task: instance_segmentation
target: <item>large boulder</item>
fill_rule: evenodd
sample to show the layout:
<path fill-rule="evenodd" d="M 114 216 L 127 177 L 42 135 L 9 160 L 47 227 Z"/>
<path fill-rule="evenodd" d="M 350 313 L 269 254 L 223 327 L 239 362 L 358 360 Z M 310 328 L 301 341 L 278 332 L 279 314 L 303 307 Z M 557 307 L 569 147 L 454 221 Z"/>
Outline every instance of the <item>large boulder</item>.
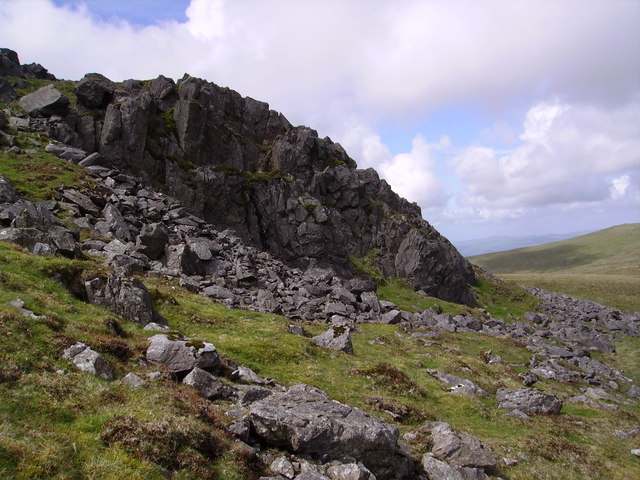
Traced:
<path fill-rule="evenodd" d="M 108 104 L 112 97 L 116 87 L 115 83 L 110 80 L 105 76 L 98 73 L 90 73 L 85 75 L 75 87 L 74 92 L 77 96 L 79 103 L 91 109 L 104 107 Z"/>
<path fill-rule="evenodd" d="M 210 343 L 184 338 L 176 334 L 169 333 L 167 334 L 159 334 L 152 336 L 149 340 L 150 343 L 146 352 L 146 358 L 149 362 L 163 365 L 172 372 L 179 374 L 191 371 L 197 367 L 203 370 L 214 371 L 222 368 L 222 361 L 214 345 Z"/>
<path fill-rule="evenodd" d="M 225 393 L 226 389 L 223 383 L 210 373 L 196 366 L 183 380 L 184 384 L 191 386 L 197 390 L 201 396 L 208 399 L 212 399 L 220 397 Z"/>
<path fill-rule="evenodd" d="M 161 223 L 148 223 L 143 226 L 136 240 L 136 249 L 151 259 L 156 259 L 160 258 L 164 251 L 169 239 L 169 232 L 165 225 Z"/>
<path fill-rule="evenodd" d="M 513 389 L 502 388 L 497 391 L 496 396 L 499 408 L 511 410 L 518 410 L 523 413 L 528 414 L 557 414 L 562 410 L 563 403 L 559 398 L 554 395 L 545 393 L 538 390 L 529 388 Z"/>
<path fill-rule="evenodd" d="M 66 115 L 69 105 L 69 98 L 61 92 L 52 84 L 39 88 L 33 93 L 25 96 L 20 99 L 20 105 L 32 116 L 37 116 Z"/>
<path fill-rule="evenodd" d="M 328 399 L 325 393 L 302 384 L 290 388 L 285 392 L 274 393 L 266 398 L 252 404 L 249 414 L 252 428 L 261 439 L 270 445 L 283 447 L 294 453 L 303 453 L 324 461 L 339 460 L 344 457 L 351 457 L 360 462 L 380 480 L 385 480 L 392 477 L 403 478 L 411 473 L 411 463 L 400 450 L 398 444 L 398 429 L 353 407 Z"/>
<path fill-rule="evenodd" d="M 159 324 L 166 325 L 166 320 L 154 310 L 150 293 L 142 282 L 135 278 L 128 278 L 117 275 L 112 275 L 108 277 L 101 277 L 85 282 L 85 287 L 88 300 L 93 304 L 103 306 L 120 315 L 127 320 L 138 323 L 143 326 L 153 322 Z"/>

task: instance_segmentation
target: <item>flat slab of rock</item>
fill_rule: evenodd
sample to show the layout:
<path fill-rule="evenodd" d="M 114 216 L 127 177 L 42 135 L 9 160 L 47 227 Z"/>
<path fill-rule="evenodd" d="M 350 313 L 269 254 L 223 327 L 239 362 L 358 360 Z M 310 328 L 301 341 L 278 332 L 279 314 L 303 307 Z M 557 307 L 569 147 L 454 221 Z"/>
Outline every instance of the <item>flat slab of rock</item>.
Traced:
<path fill-rule="evenodd" d="M 558 414 L 562 408 L 563 403 L 559 398 L 554 395 L 545 393 L 535 389 L 526 388 L 518 389 L 508 389 L 504 388 L 498 390 L 496 394 L 499 408 L 511 410 L 518 410 L 523 413 L 528 414 Z"/>
<path fill-rule="evenodd" d="M 22 97 L 19 102 L 21 106 L 32 116 L 48 116 L 56 114 L 65 115 L 68 109 L 69 103 L 68 97 L 62 93 L 52 84 L 39 88 L 33 93 Z"/>
<path fill-rule="evenodd" d="M 211 343 L 194 341 L 184 338 L 178 338 L 174 335 L 170 334 L 159 334 L 152 336 L 149 340 L 150 343 L 146 353 L 146 358 L 149 362 L 163 365 L 173 372 L 178 373 L 190 371 L 197 367 L 204 370 L 216 370 L 221 367 L 222 361 L 215 346 Z"/>
<path fill-rule="evenodd" d="M 398 445 L 399 432 L 397 428 L 367 414 L 356 408 L 328 399 L 323 392 L 300 383 L 284 392 L 275 393 L 264 399 L 252 404 L 249 415 L 253 430 L 269 445 L 283 447 L 292 452 L 306 454 L 326 460 L 339 459 L 345 456 L 352 457 L 361 462 L 380 480 L 385 480 L 391 477 L 403 477 L 409 473 L 408 461 L 400 451 Z"/>
<path fill-rule="evenodd" d="M 453 375 L 440 372 L 430 369 L 426 371 L 434 377 L 451 387 L 449 391 L 456 394 L 460 394 L 468 396 L 476 396 L 476 395 L 485 397 L 489 395 L 486 391 L 470 380 Z"/>

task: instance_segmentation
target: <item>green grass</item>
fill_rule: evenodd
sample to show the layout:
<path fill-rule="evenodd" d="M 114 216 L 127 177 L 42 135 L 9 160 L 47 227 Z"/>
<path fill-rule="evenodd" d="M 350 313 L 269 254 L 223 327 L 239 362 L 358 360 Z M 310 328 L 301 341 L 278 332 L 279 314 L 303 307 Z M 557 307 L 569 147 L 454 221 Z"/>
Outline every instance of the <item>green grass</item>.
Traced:
<path fill-rule="evenodd" d="M 525 286 L 541 288 L 552 291 L 560 292 L 606 305 L 618 309 L 634 311 L 640 311 L 640 277 L 620 275 L 588 274 L 499 274 L 501 278 Z"/>
<path fill-rule="evenodd" d="M 533 273 L 548 274 L 600 274 L 634 276 L 640 276 L 640 223 L 621 225 L 571 239 L 502 252 L 470 257 L 470 261 L 495 274 Z"/>
<path fill-rule="evenodd" d="M 10 244 L 0 243 L 0 462 L 0 478 L 33 479 L 162 479 L 158 465 L 177 471 L 176 479 L 201 479 L 248 480 L 266 472 L 252 471 L 224 431 L 230 404 L 205 402 L 191 389 L 167 379 L 151 382 L 148 389 L 134 390 L 75 371 L 61 356 L 65 346 L 81 340 L 105 355 L 119 379 L 131 371 L 143 376 L 150 370 L 139 364 L 151 334 L 101 308 L 86 304 L 70 293 L 62 284 L 81 288 L 83 280 L 105 272 L 105 267 L 95 262 L 33 256 Z M 398 424 L 403 434 L 429 421 L 447 421 L 457 430 L 476 435 L 492 447 L 497 458 L 526 454 L 530 459 L 496 472 L 505 479 L 575 479 L 608 478 L 619 480 L 640 477 L 640 464 L 629 452 L 637 440 L 616 438 L 614 429 L 629 429 L 640 422 L 639 404 L 622 404 L 619 412 L 567 404 L 560 416 L 537 416 L 526 422 L 505 416 L 493 398 L 465 398 L 447 393 L 445 386 L 426 372 L 429 367 L 471 379 L 492 394 L 499 388 L 520 386 L 518 375 L 533 354 L 513 339 L 447 332 L 434 341 L 415 338 L 393 325 L 361 324 L 353 335 L 354 356 L 313 346 L 309 338 L 288 334 L 289 320 L 280 316 L 230 309 L 180 288 L 176 282 L 157 277 L 141 278 L 151 290 L 156 306 L 172 327 L 198 341 L 211 341 L 224 357 L 286 385 L 303 382 L 325 390 L 329 396 L 392 422 L 388 410 L 404 416 Z M 79 184 L 87 180 L 76 167 L 40 152 L 32 157 L 0 155 L 0 169 L 30 199 L 50 200 L 58 184 Z M 476 290 L 480 306 L 497 316 L 516 316 L 536 308 L 536 300 L 514 284 L 495 281 L 479 272 Z M 417 294 L 403 282 L 386 278 L 378 288 L 378 295 L 410 311 L 438 305 L 445 313 L 482 312 Z M 620 369 L 639 382 L 638 340 L 625 337 L 617 345 L 617 353 L 597 356 Z M 538 388 L 567 396 L 580 394 L 579 387 L 542 380 Z M 27 320 L 6 304 L 20 297 L 30 309 L 46 318 Z M 488 350 L 501 356 L 504 362 L 488 366 L 484 358 Z M 315 336 L 326 329 L 323 324 L 303 324 Z M 108 326 L 117 321 L 126 333 L 119 336 Z M 424 443 L 410 445 L 416 455 L 424 450 Z"/>
<path fill-rule="evenodd" d="M 19 154 L 0 152 L 0 173 L 4 174 L 24 198 L 33 201 L 43 201 L 51 200 L 56 194 L 58 189 L 63 185 L 69 186 L 93 182 L 82 167 L 78 166 L 44 151 L 45 147 L 49 140 L 47 136 L 34 132 L 29 133 L 19 133 L 18 140 L 20 148 L 26 150 L 34 150 L 33 154 Z"/>

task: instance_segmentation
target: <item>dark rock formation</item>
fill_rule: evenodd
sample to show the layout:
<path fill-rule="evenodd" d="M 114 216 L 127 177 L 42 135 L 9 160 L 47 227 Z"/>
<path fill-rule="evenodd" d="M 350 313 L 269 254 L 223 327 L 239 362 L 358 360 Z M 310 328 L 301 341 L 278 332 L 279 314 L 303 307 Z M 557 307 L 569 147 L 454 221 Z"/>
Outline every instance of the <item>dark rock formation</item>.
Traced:
<path fill-rule="evenodd" d="M 220 229 L 231 228 L 243 239 L 292 265 L 306 268 L 310 265 L 329 267 L 345 278 L 353 277 L 356 269 L 349 258 L 367 255 L 384 275 L 403 277 L 415 288 L 437 297 L 470 305 L 476 304 L 469 286 L 475 282 L 472 268 L 447 240 L 422 218 L 419 207 L 399 197 L 372 169 L 360 170 L 340 145 L 306 127 L 293 127 L 283 115 L 269 109 L 268 105 L 199 79 L 186 76 L 176 83 L 164 76 L 149 82 L 128 81 L 117 85 L 100 74 L 88 74 L 76 85 L 77 111 L 68 111 L 68 99 L 51 85 L 22 98 L 21 102 L 33 118 L 29 123 L 65 144 L 102 155 L 99 164 L 117 168 L 142 180 L 147 185 L 158 185 L 185 205 L 189 211 Z M 17 55 L 7 55 L 7 71 L 17 70 Z M 129 242 L 130 231 L 116 237 Z"/>
<path fill-rule="evenodd" d="M 85 283 L 87 297 L 90 303 L 103 306 L 120 315 L 127 320 L 138 323 L 143 326 L 153 322 L 157 324 L 167 324 L 166 320 L 156 312 L 153 307 L 150 293 L 142 282 L 135 278 L 127 278 L 117 275 L 113 275 L 105 278 L 96 278 Z"/>

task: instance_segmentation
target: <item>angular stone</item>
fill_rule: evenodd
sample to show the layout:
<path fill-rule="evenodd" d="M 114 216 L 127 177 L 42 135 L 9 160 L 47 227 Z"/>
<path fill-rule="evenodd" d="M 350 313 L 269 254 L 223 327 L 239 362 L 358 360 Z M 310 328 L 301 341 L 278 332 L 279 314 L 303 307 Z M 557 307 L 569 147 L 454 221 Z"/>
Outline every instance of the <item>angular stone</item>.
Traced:
<path fill-rule="evenodd" d="M 65 189 L 62 193 L 63 199 L 74 204 L 78 206 L 83 213 L 87 213 L 96 216 L 100 215 L 100 210 L 96 204 L 86 195 L 76 190 L 70 189 Z"/>
<path fill-rule="evenodd" d="M 81 149 L 61 144 L 49 143 L 45 148 L 45 152 L 51 153 L 61 158 L 72 162 L 77 164 L 87 156 L 87 152 Z"/>
<path fill-rule="evenodd" d="M 81 343 L 78 343 L 66 349 L 63 356 L 71 361 L 80 371 L 86 372 L 104 379 L 107 380 L 113 380 L 114 376 L 112 369 L 102 355 L 96 352 L 89 347 Z"/>
<path fill-rule="evenodd" d="M 143 326 L 152 322 L 160 324 L 167 324 L 166 320 L 157 313 L 153 307 L 150 293 L 142 282 L 136 278 L 129 278 L 113 275 L 106 278 L 98 278 L 85 282 L 85 288 L 89 303 L 103 306 L 120 315 L 127 320 L 138 323 Z"/>
<path fill-rule="evenodd" d="M 443 373 L 430 369 L 426 371 L 434 377 L 452 387 L 448 390 L 453 393 L 469 396 L 473 396 L 477 395 L 485 397 L 489 395 L 486 391 L 470 380 L 453 375 Z"/>
<path fill-rule="evenodd" d="M 496 460 L 490 447 L 483 443 L 475 437 L 470 435 L 457 433 L 452 430 L 449 424 L 442 422 L 437 422 L 431 426 L 431 434 L 433 442 L 432 453 L 436 457 L 447 461 L 450 465 L 465 467 L 492 467 L 496 466 Z"/>
<path fill-rule="evenodd" d="M 77 96 L 79 102 L 88 108 L 95 109 L 105 107 L 111 98 L 116 87 L 113 82 L 104 76 L 98 73 L 90 73 L 85 75 L 75 87 L 74 92 Z"/>
<path fill-rule="evenodd" d="M 375 476 L 363 465 L 360 463 L 348 463 L 344 464 L 340 464 L 329 466 L 326 470 L 327 474 L 331 480 L 375 480 Z"/>
<path fill-rule="evenodd" d="M 277 392 L 251 406 L 249 414 L 252 426 L 257 435 L 270 445 L 283 447 L 292 452 L 320 456 L 327 460 L 339 459 L 345 456 L 352 457 L 361 462 L 380 480 L 386 480 L 392 477 L 402 478 L 410 473 L 408 461 L 398 448 L 398 429 L 364 413 L 360 410 L 328 399 L 323 392 L 301 384 L 290 388 L 285 392 Z"/>
<path fill-rule="evenodd" d="M 380 323 L 389 324 L 396 324 L 401 322 L 402 320 L 402 315 L 400 311 L 395 309 L 394 309 L 380 316 Z"/>
<path fill-rule="evenodd" d="M 197 367 L 204 370 L 216 370 L 222 368 L 222 361 L 214 345 L 206 342 L 191 341 L 188 339 L 180 339 L 170 334 L 159 334 L 152 336 L 149 340 L 150 343 L 147 349 L 146 357 L 149 362 L 163 365 L 173 372 L 177 373 L 181 373 L 190 371 Z"/>
<path fill-rule="evenodd" d="M 25 110 L 32 116 L 43 116 L 60 115 L 65 116 L 68 110 L 69 102 L 68 97 L 62 93 L 52 84 L 39 88 L 33 93 L 22 97 L 19 102 L 21 106 Z"/>
<path fill-rule="evenodd" d="M 122 378 L 121 383 L 133 389 L 139 389 L 148 387 L 148 383 L 137 375 L 133 373 L 129 373 L 124 377 Z"/>
<path fill-rule="evenodd" d="M 562 408 L 563 403 L 560 399 L 553 395 L 542 392 L 536 389 L 525 388 L 521 389 L 510 389 L 504 388 L 497 391 L 496 396 L 499 408 L 511 410 L 518 410 L 526 414 L 558 414 Z"/>
<path fill-rule="evenodd" d="M 161 223 L 150 223 L 144 225 L 140 232 L 140 233 L 136 240 L 136 249 L 141 253 L 154 260 L 160 258 L 164 251 L 169 239 L 169 233 L 167 227 Z"/>
<path fill-rule="evenodd" d="M 293 479 L 295 475 L 295 471 L 293 466 L 291 462 L 284 456 L 280 456 L 271 463 L 269 467 L 272 472 L 277 475 L 281 475 L 286 478 Z"/>
<path fill-rule="evenodd" d="M 334 325 L 323 333 L 312 338 L 311 342 L 321 347 L 333 350 L 340 351 L 353 355 L 353 347 L 351 339 L 351 330 L 348 326 L 342 325 Z"/>
<path fill-rule="evenodd" d="M 19 196 L 15 188 L 4 175 L 0 173 L 0 204 L 5 203 L 13 203 L 19 200 Z"/>
<path fill-rule="evenodd" d="M 190 373 L 186 375 L 182 382 L 193 387 L 199 392 L 200 396 L 209 399 L 219 398 L 225 392 L 225 387 L 223 383 L 218 380 L 215 376 L 204 370 L 196 366 Z"/>

